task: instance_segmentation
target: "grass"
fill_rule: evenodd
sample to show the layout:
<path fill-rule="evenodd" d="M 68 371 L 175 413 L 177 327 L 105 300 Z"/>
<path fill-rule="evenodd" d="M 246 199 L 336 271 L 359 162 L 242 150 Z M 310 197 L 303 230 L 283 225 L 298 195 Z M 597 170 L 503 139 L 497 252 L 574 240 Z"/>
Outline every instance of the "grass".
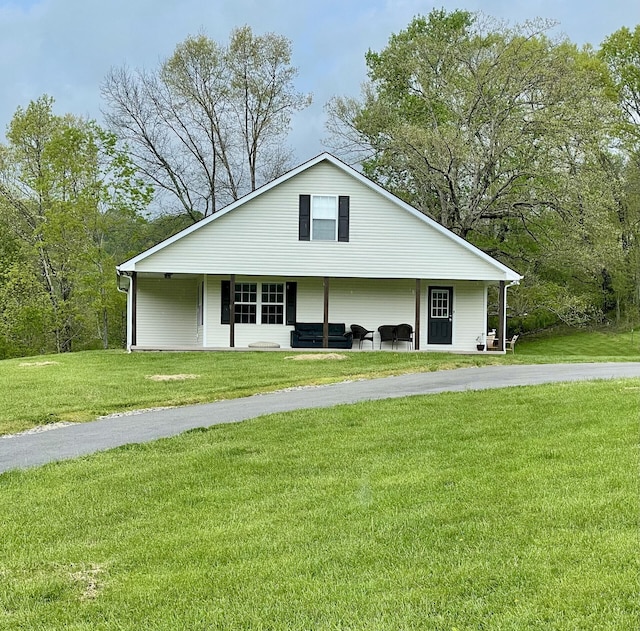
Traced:
<path fill-rule="evenodd" d="M 24 430 L 36 425 L 59 421 L 86 421 L 111 412 L 157 406 L 173 406 L 233 398 L 298 385 L 318 384 L 344 380 L 501 362 L 501 357 L 461 356 L 393 352 L 347 353 L 345 360 L 307 361 L 293 361 L 287 353 L 242 352 L 190 353 L 125 353 L 121 351 L 94 351 L 16 360 L 0 361 L 0 434 Z M 153 381 L 149 376 L 186 375 L 194 378 L 172 381 Z"/>
<path fill-rule="evenodd" d="M 139 630 L 211 629 L 332 630 L 574 629 L 636 631 L 639 620 L 640 565 L 637 551 L 640 504 L 637 490 L 639 386 L 635 380 L 510 389 L 510 393 L 470 392 L 425 396 L 268 416 L 237 425 L 190 432 L 174 439 L 122 448 L 86 458 L 0 476 L 0 629 Z"/>
<path fill-rule="evenodd" d="M 516 344 L 516 352 L 521 355 L 530 356 L 539 356 L 551 358 L 561 356 L 570 358 L 605 357 L 627 358 L 635 361 L 640 354 L 640 331 L 633 331 L 614 332 L 606 329 L 590 331 L 578 331 L 572 330 L 561 332 L 552 331 L 540 335 L 521 338 Z"/>
<path fill-rule="evenodd" d="M 640 334 L 577 334 L 518 342 L 515 355 L 458 355 L 439 353 L 381 352 L 344 353 L 347 358 L 340 361 L 293 361 L 287 352 L 145 353 L 127 354 L 121 351 L 98 351 L 0 361 L 0 434 L 6 434 L 57 421 L 83 422 L 112 412 L 159 406 L 174 406 L 239 397 L 299 385 L 319 384 L 348 379 L 372 378 L 395 374 L 507 363 L 626 360 L 640 361 Z M 187 375 L 195 378 L 173 381 L 154 381 L 148 378 L 155 375 Z"/>

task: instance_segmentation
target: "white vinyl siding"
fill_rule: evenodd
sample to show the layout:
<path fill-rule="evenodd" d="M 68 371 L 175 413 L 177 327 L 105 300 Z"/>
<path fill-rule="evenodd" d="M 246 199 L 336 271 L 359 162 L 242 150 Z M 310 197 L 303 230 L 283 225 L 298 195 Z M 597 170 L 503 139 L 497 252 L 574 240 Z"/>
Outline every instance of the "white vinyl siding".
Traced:
<path fill-rule="evenodd" d="M 313 277 L 412 278 L 479 280 L 504 280 L 504 273 L 484 259 L 329 162 L 320 162 L 290 179 L 256 197 L 136 263 L 136 271 L 221 274 Z M 349 242 L 312 240 L 300 241 L 298 237 L 299 194 L 335 196 L 346 195 L 350 197 Z"/>
<path fill-rule="evenodd" d="M 198 279 L 139 278 L 137 284 L 136 313 L 136 346 L 164 347 L 194 345 L 201 345 L 197 318 L 197 309 Z"/>

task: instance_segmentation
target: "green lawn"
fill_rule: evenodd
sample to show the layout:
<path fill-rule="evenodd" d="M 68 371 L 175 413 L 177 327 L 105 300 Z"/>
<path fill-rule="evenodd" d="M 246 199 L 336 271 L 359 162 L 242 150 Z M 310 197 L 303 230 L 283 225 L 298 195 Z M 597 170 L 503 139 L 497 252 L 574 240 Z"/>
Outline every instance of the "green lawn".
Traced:
<path fill-rule="evenodd" d="M 346 352 L 344 360 L 298 361 L 289 358 L 295 354 L 284 352 L 144 353 L 127 354 L 122 351 L 95 351 L 0 361 L 0 435 L 56 421 L 86 421 L 111 412 L 159 406 L 175 406 L 243 396 L 292 386 L 324 383 L 349 379 L 371 378 L 407 372 L 428 371 L 487 364 L 573 361 L 640 360 L 640 334 L 587 334 L 579 333 L 517 343 L 515 355 L 458 355 L 441 353 L 383 352 Z M 153 381 L 150 377 L 185 375 L 190 378 L 173 381 Z"/>
<path fill-rule="evenodd" d="M 640 385 L 634 380 L 433 395 L 270 416 L 30 470 L 0 475 L 0 630 L 203 630 L 207 629 L 340 630 L 636 630 L 640 624 L 638 535 L 640 510 L 637 481 Z"/>
<path fill-rule="evenodd" d="M 408 372 L 425 371 L 505 361 L 502 357 L 462 356 L 400 352 L 341 353 L 346 359 L 316 361 L 291 359 L 295 354 L 283 352 L 256 352 L 126 353 L 122 351 L 94 351 L 0 361 L 0 435 L 55 421 L 86 421 L 111 412 L 159 406 L 174 406 L 232 398 L 299 385 L 321 384 L 348 379 L 370 378 Z M 152 377 L 180 376 L 189 377 L 172 381 L 154 381 Z"/>
<path fill-rule="evenodd" d="M 547 332 L 538 336 L 525 336 L 516 343 L 516 354 L 528 356 L 581 358 L 592 357 L 615 357 L 636 360 L 640 354 L 640 331 L 615 332 L 604 329 L 596 331 L 569 331 Z"/>

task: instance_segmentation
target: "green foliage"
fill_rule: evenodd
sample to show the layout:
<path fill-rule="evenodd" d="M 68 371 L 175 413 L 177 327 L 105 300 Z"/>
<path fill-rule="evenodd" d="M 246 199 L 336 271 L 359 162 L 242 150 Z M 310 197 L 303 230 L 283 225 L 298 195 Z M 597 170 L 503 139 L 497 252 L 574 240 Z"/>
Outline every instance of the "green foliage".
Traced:
<path fill-rule="evenodd" d="M 511 217 L 525 222 L 546 212 L 570 213 L 577 199 L 568 195 L 564 180 L 572 177 L 580 163 L 606 142 L 607 121 L 613 120 L 614 112 L 595 78 L 594 57 L 565 41 L 553 42 L 543 35 L 548 25 L 539 21 L 514 30 L 483 23 L 467 12 L 434 11 L 426 18 L 416 18 L 402 33 L 392 36 L 385 50 L 367 55 L 371 84 L 346 123 L 359 134 L 361 143 L 368 145 L 374 155 L 363 164 L 366 173 L 400 194 L 409 195 L 409 201 L 463 237 L 472 230 L 489 233 L 494 221 Z M 333 110 L 334 119 L 346 114 Z"/>
<path fill-rule="evenodd" d="M 107 233 L 112 226 L 123 218 L 135 223 L 138 213 L 150 201 L 150 191 L 138 179 L 128 158 L 116 150 L 114 137 L 98 128 L 96 124 L 70 115 L 58 116 L 53 113 L 53 99 L 44 96 L 28 105 L 26 109 L 18 108 L 7 132 L 8 145 L 0 147 L 0 228 L 13 245 L 12 262 L 0 279 L 0 314 L 5 326 L 4 353 L 9 355 L 54 350 L 63 351 L 121 344 L 123 298 L 116 290 L 114 274 L 116 248 L 108 250 Z"/>
<path fill-rule="evenodd" d="M 52 350 L 50 333 L 54 325 L 54 314 L 50 300 L 38 277 L 37 271 L 30 266 L 29 262 L 24 260 L 15 263 L 10 267 L 4 269 L 0 277 L 0 329 L 2 333 L 0 339 L 0 358 L 42 353 Z"/>
<path fill-rule="evenodd" d="M 316 629 L 435 630 L 468 629 L 637 631 L 638 599 L 637 380 L 434 395 L 275 415 L 237 425 L 192 432 L 173 439 L 125 447 L 78 460 L 0 476 L 0 539 L 4 548 L 0 565 L 0 627 L 11 629 L 139 630 L 214 629 Z"/>
<path fill-rule="evenodd" d="M 635 90 L 631 86 L 637 60 L 627 32 L 623 38 L 626 46 L 625 65 L 589 47 L 581 49 L 565 39 L 553 39 L 546 35 L 552 24 L 539 19 L 513 27 L 465 11 L 441 9 L 413 20 L 402 32 L 392 35 L 385 49 L 365 55 L 370 79 L 359 99 L 334 99 L 329 106 L 330 126 L 335 146 L 351 150 L 351 156 L 363 159 L 363 172 L 437 221 L 523 274 L 527 280 L 519 292 L 524 313 L 552 314 L 560 321 L 580 324 L 622 314 L 637 305 L 635 279 L 629 278 L 634 256 L 635 211 L 627 199 L 627 156 L 620 152 L 619 133 L 624 117 L 616 99 L 611 100 L 613 76 L 630 103 Z"/>
<path fill-rule="evenodd" d="M 609 79 L 609 88 L 613 98 L 619 103 L 627 118 L 621 130 L 634 152 L 640 150 L 640 25 L 637 25 L 633 31 L 627 27 L 623 27 L 605 39 L 598 53 L 607 65 L 610 72 Z"/>

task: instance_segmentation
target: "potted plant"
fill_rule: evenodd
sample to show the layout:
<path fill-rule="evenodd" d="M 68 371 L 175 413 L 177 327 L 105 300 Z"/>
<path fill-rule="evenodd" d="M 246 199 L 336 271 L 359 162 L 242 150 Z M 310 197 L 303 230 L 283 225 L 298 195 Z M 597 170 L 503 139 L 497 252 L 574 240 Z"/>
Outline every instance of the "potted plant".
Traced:
<path fill-rule="evenodd" d="M 480 334 L 482 335 L 477 336 L 476 340 L 477 344 L 476 347 L 478 351 L 484 351 L 485 347 L 485 338 L 484 334 Z"/>

